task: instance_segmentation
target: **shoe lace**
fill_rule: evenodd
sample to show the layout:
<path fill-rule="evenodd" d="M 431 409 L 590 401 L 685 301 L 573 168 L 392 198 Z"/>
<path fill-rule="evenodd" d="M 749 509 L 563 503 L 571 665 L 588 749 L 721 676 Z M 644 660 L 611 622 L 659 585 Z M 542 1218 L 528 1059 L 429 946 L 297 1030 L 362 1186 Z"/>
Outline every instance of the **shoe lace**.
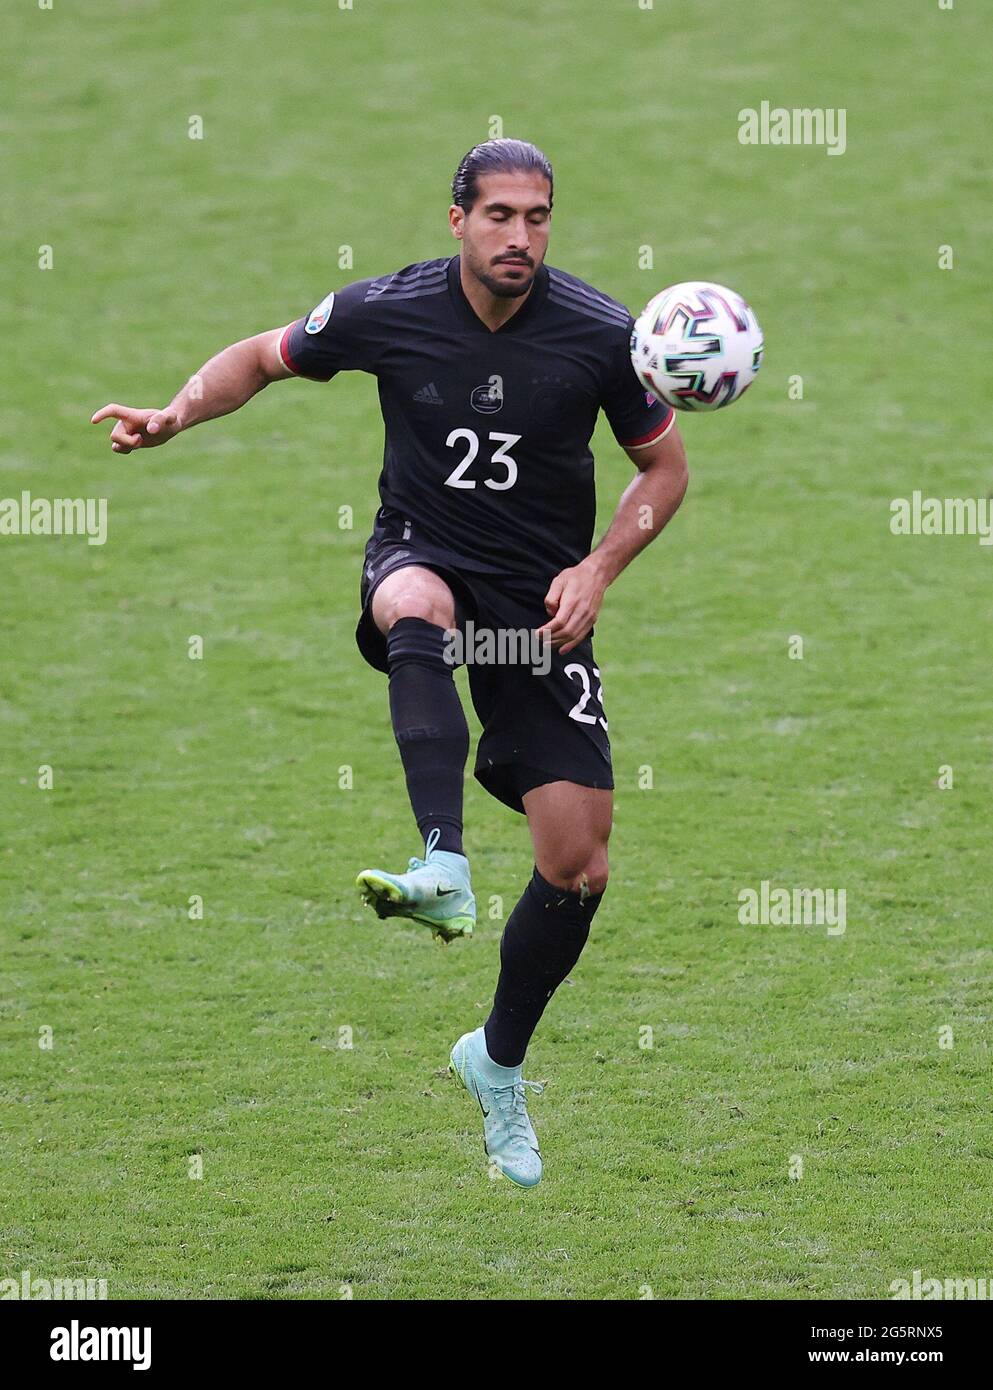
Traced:
<path fill-rule="evenodd" d="M 426 867 L 427 861 L 439 841 L 441 832 L 439 828 L 435 827 L 429 834 L 428 838 L 425 845 L 425 858 L 423 859 L 413 856 L 409 859 L 408 866 L 408 872 L 413 869 L 418 869 Z"/>
<path fill-rule="evenodd" d="M 543 1083 L 523 1079 L 501 1086 L 489 1086 L 490 1091 L 500 1109 L 506 1124 L 513 1138 L 526 1142 L 530 1139 L 526 1106 L 526 1088 L 539 1096 L 544 1092 Z"/>

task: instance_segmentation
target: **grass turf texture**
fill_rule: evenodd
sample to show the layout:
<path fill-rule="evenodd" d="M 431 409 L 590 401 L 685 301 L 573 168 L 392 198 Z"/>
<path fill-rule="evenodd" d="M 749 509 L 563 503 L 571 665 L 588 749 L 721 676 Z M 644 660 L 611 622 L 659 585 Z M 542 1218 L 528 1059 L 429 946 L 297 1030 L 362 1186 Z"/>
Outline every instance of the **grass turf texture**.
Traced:
<path fill-rule="evenodd" d="M 1 537 L 2 1188 L 0 1276 L 107 1277 L 113 1297 L 354 1297 L 567 1298 L 885 1296 L 893 1278 L 991 1274 L 989 1075 L 990 552 L 973 538 L 893 538 L 888 500 L 914 491 L 980 497 L 991 489 L 985 342 L 986 206 L 979 96 L 991 28 L 971 5 L 750 3 L 463 3 L 357 0 L 352 13 L 323 4 L 90 3 L 8 16 L 20 66 L 5 99 L 17 151 L 3 204 L 5 337 L 17 361 L 3 418 L 2 495 L 109 497 L 110 541 Z M 448 252 L 446 179 L 493 114 L 549 151 L 558 177 L 550 259 L 637 307 L 666 283 L 703 276 L 733 285 L 755 303 L 769 345 L 760 383 L 729 413 L 684 421 L 693 478 L 684 511 L 610 591 L 597 634 L 618 782 L 612 882 L 589 949 L 537 1035 L 527 1073 L 552 1083 L 532 1107 L 547 1162 L 545 1183 L 528 1195 L 486 1177 L 477 1109 L 441 1074 L 452 1040 L 486 1016 L 503 920 L 486 916 L 492 894 L 508 912 L 531 870 L 525 824 L 470 785 L 467 838 L 482 915 L 476 939 L 448 950 L 361 909 L 351 883 L 369 859 L 400 867 L 418 848 L 389 728 L 385 686 L 352 646 L 361 550 L 374 508 L 381 435 L 372 378 L 278 384 L 239 414 L 151 453 L 116 458 L 87 416 L 108 398 L 156 406 L 221 345 L 305 313 L 334 285 Z M 847 889 L 848 930 L 739 926 L 737 893 L 761 881 Z M 737 112 L 760 105 L 847 107 L 848 151 L 740 146 Z M 603 424 L 597 434 L 602 524 L 631 472 Z M 54 246 L 54 270 L 35 269 L 40 244 Z M 954 246 L 955 270 L 938 270 L 939 245 Z M 789 635 L 805 637 L 804 660 L 787 659 Z M 187 659 L 189 635 L 203 635 L 204 661 Z M 936 787 L 939 765 L 954 766 L 954 789 Z M 39 765 L 54 766 L 54 789 L 38 790 Z M 205 139 L 186 138 L 190 115 L 203 116 Z"/>

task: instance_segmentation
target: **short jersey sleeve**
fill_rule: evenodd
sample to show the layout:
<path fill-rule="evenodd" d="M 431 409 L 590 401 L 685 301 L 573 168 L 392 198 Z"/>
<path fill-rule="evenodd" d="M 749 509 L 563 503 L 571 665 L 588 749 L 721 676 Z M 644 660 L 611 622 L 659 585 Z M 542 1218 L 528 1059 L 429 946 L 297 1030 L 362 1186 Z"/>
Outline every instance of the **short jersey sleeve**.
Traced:
<path fill-rule="evenodd" d="M 645 389 L 636 375 L 630 358 L 629 341 L 634 322 L 632 318 L 627 332 L 614 350 L 613 361 L 604 384 L 602 405 L 616 440 L 627 449 L 644 447 L 662 438 L 672 426 L 676 413 Z"/>
<path fill-rule="evenodd" d="M 310 313 L 285 328 L 280 343 L 280 353 L 286 366 L 297 375 L 320 381 L 329 381 L 338 371 L 349 370 L 373 371 L 383 346 L 374 305 L 367 300 L 367 292 L 374 281 L 365 279 L 328 294 Z"/>

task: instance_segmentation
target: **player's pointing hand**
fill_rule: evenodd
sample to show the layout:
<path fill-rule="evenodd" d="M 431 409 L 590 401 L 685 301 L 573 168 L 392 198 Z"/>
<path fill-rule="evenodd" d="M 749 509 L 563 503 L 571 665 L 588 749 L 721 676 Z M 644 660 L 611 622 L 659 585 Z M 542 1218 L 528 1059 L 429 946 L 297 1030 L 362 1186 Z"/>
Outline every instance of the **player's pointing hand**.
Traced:
<path fill-rule="evenodd" d="M 91 423 L 96 424 L 109 417 L 117 420 L 110 435 L 112 451 L 122 453 L 129 453 L 138 448 L 151 447 L 165 443 L 180 431 L 182 427 L 177 413 L 173 410 L 131 408 L 115 403 L 110 403 L 99 410 L 92 416 Z"/>

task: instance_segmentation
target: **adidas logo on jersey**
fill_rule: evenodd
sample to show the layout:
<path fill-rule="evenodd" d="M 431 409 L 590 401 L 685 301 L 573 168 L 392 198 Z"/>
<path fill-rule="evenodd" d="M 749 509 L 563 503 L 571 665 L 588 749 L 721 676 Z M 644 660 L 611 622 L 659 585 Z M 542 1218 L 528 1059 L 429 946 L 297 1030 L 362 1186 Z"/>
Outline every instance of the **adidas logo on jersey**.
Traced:
<path fill-rule="evenodd" d="M 416 392 L 415 392 L 412 398 L 415 402 L 443 405 L 444 401 L 437 389 L 433 381 Z"/>

